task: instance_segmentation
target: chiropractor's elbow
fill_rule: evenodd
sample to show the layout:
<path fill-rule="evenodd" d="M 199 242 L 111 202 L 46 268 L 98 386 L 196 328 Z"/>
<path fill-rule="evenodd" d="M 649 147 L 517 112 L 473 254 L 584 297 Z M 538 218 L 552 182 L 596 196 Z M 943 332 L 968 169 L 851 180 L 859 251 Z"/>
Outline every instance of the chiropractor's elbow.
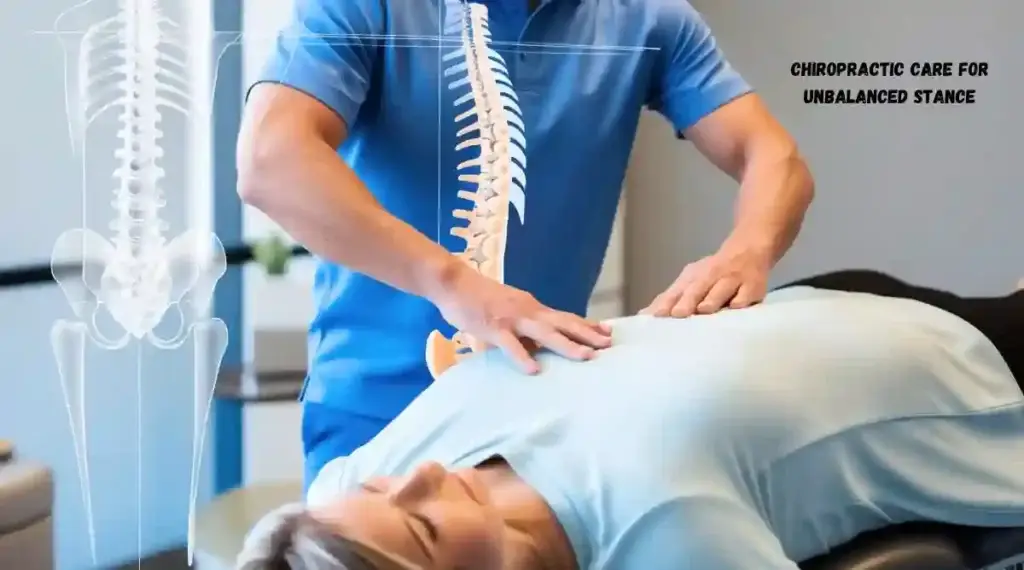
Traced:
<path fill-rule="evenodd" d="M 341 122 L 338 118 L 307 96 L 284 86 L 273 84 L 262 84 L 253 88 L 246 106 L 236 148 L 237 192 L 242 201 L 272 216 L 275 203 L 297 192 L 296 188 L 310 157 L 337 138 L 335 123 Z"/>
<path fill-rule="evenodd" d="M 798 179 L 797 186 L 805 211 L 813 201 L 816 194 L 816 188 L 814 178 L 807 161 L 797 147 L 795 146 L 789 159 L 794 176 Z"/>
<path fill-rule="evenodd" d="M 795 141 L 786 136 L 784 140 L 774 140 L 766 141 L 755 155 L 762 157 L 769 170 L 779 173 L 785 180 L 783 187 L 787 189 L 795 206 L 809 207 L 815 196 L 815 183 L 808 163 Z"/>
<path fill-rule="evenodd" d="M 265 207 L 274 190 L 274 181 L 282 177 L 282 170 L 286 155 L 282 144 L 269 140 L 261 140 L 267 136 L 251 133 L 240 137 L 236 154 L 237 174 L 237 192 L 242 202 L 261 210 Z"/>
<path fill-rule="evenodd" d="M 245 117 L 236 148 L 237 182 L 236 190 L 242 202 L 265 212 L 272 203 L 276 193 L 280 191 L 288 176 L 288 169 L 293 167 L 295 148 L 299 143 L 295 134 L 289 133 L 255 117 Z"/>

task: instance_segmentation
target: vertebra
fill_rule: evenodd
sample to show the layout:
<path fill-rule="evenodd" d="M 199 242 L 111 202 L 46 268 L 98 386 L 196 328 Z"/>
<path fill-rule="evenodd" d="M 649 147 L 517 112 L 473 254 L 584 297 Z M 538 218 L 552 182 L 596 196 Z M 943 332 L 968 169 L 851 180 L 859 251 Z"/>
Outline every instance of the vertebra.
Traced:
<path fill-rule="evenodd" d="M 470 203 L 470 207 L 453 210 L 453 216 L 467 224 L 452 229 L 451 234 L 466 241 L 465 249 L 455 255 L 485 276 L 500 282 L 505 280 L 504 261 L 511 210 L 515 210 L 521 224 L 525 222 L 526 154 L 526 135 L 517 98 L 503 58 L 492 48 L 486 7 L 477 3 L 449 2 L 446 34 L 458 34 L 461 38 L 461 48 L 442 57 L 451 64 L 445 71 L 445 77 L 459 77 L 447 86 L 451 90 L 469 89 L 455 101 L 456 108 L 469 107 L 455 117 L 456 125 L 464 125 L 457 133 L 456 151 L 479 146 L 479 156 L 458 165 L 458 172 L 478 168 L 478 174 L 459 174 L 459 182 L 475 185 L 474 190 L 459 190 L 458 197 Z M 458 331 L 451 340 L 435 329 L 427 338 L 427 365 L 434 379 L 468 354 L 487 348 L 468 334 Z"/>

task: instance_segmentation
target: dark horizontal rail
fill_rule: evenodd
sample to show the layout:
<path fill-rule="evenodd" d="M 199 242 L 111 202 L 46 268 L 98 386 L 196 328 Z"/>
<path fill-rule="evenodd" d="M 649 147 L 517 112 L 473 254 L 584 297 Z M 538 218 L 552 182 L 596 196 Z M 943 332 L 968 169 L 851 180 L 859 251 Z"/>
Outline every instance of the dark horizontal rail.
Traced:
<path fill-rule="evenodd" d="M 54 273 L 63 274 L 81 270 L 81 264 L 70 263 L 56 266 L 44 264 L 18 266 L 0 269 L 0 289 L 12 287 L 54 283 Z M 243 265 L 254 260 L 254 253 L 252 244 L 225 248 L 226 262 L 229 266 Z M 293 247 L 291 253 L 292 257 L 306 256 L 310 253 L 305 249 L 300 247 Z"/>

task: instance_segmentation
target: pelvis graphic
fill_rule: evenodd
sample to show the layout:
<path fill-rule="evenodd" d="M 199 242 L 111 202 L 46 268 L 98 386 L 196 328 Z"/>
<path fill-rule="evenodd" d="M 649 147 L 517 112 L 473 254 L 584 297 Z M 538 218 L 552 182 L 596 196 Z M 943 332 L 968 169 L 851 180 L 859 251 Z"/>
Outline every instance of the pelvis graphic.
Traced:
<path fill-rule="evenodd" d="M 133 251 L 127 246 L 119 247 L 98 233 L 88 229 L 75 229 L 64 233 L 57 240 L 52 254 L 56 265 L 62 260 L 82 260 L 81 271 L 54 269 L 54 277 L 60 285 L 76 317 L 84 323 L 93 324 L 90 331 L 97 342 L 107 345 L 122 345 L 130 338 L 149 340 L 158 346 L 168 348 L 179 345 L 187 338 L 190 325 L 207 317 L 216 284 L 226 271 L 226 259 L 222 244 L 214 234 L 197 230 L 188 230 L 167 243 Z M 125 331 L 123 339 L 107 339 L 95 326 L 97 314 L 103 307 Z M 182 323 L 178 332 L 169 338 L 159 338 L 152 332 L 173 306 L 181 313 Z"/>

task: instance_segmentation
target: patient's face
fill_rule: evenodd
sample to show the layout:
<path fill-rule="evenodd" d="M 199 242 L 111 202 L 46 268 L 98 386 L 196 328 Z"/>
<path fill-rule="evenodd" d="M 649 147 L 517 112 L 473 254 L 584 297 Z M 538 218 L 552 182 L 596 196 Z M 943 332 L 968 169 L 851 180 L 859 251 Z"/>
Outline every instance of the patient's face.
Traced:
<path fill-rule="evenodd" d="M 488 497 L 486 488 L 476 478 L 473 469 L 451 473 L 435 462 L 420 465 L 409 477 L 379 478 L 366 482 L 361 489 L 315 511 L 315 516 L 337 528 L 339 532 L 348 538 L 375 546 L 425 569 L 451 570 L 455 569 L 498 570 L 502 567 L 502 539 L 504 526 L 501 518 Z"/>

